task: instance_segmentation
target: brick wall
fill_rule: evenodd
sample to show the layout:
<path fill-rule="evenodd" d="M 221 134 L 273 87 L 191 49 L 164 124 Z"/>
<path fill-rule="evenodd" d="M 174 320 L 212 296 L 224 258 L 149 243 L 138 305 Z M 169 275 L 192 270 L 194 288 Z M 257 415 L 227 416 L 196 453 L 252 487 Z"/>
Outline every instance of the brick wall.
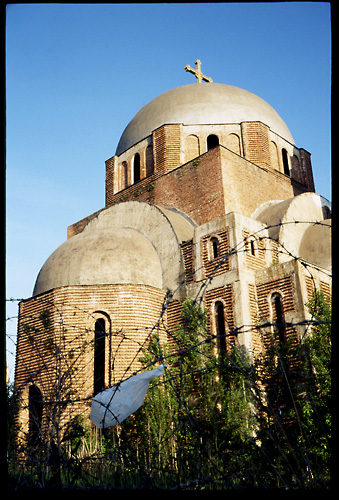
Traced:
<path fill-rule="evenodd" d="M 308 191 L 307 187 L 281 173 L 270 167 L 261 167 L 256 165 L 233 153 L 226 148 L 220 147 L 225 204 L 227 212 L 233 211 L 247 216 L 251 216 L 255 210 L 265 202 L 273 200 L 285 200 L 302 193 Z"/>
<path fill-rule="evenodd" d="M 315 280 L 308 276 L 305 276 L 306 289 L 307 293 L 307 299 L 309 300 L 313 297 L 313 293 L 318 289 L 323 293 L 325 298 L 331 297 L 332 295 L 332 289 L 331 282 L 326 282 L 320 279 L 318 283 Z"/>
<path fill-rule="evenodd" d="M 264 283 L 257 284 L 256 288 L 258 304 L 258 313 L 261 322 L 270 322 L 275 323 L 277 320 L 275 316 L 275 312 L 274 307 L 270 307 L 270 300 L 272 293 L 278 292 L 282 298 L 282 310 L 285 321 L 288 321 L 286 314 L 296 310 L 295 301 L 296 292 L 290 275 L 285 277 Z M 263 338 L 264 345 L 268 345 L 268 343 L 272 333 L 278 328 L 276 327 L 267 327 L 262 329 L 261 333 Z M 285 338 L 288 340 L 296 340 L 297 336 L 296 328 L 290 326 L 285 328 Z"/>
<path fill-rule="evenodd" d="M 262 339 L 259 330 L 257 329 L 258 323 L 258 304 L 255 285 L 253 283 L 249 283 L 248 286 L 249 300 L 249 304 L 251 323 L 252 328 L 251 333 L 251 341 L 252 353 L 255 357 L 259 355 L 262 351 L 263 347 Z"/>
<path fill-rule="evenodd" d="M 114 193 L 114 172 L 115 162 L 114 157 L 113 157 L 105 161 L 106 171 L 106 176 L 105 191 L 106 189 L 105 197 L 106 203 L 109 198 L 111 193 Z"/>
<path fill-rule="evenodd" d="M 107 206 L 124 201 L 134 200 L 143 201 L 176 208 L 186 213 L 199 225 L 213 220 L 225 214 L 233 211 L 250 217 L 261 204 L 271 200 L 281 200 L 290 198 L 310 189 L 270 167 L 260 167 L 223 147 L 219 146 L 202 155 L 198 158 L 182 166 L 164 174 L 162 170 L 156 172 L 114 195 L 112 190 L 107 196 Z M 80 232 L 90 219 L 97 214 L 92 215 L 70 226 L 68 230 L 69 237 Z"/>
<path fill-rule="evenodd" d="M 38 298 L 20 302 L 19 307 L 19 317 L 17 343 L 17 350 L 15 376 L 16 384 L 19 389 L 27 380 L 31 380 L 33 374 L 35 374 L 33 380 L 38 380 L 40 385 L 44 386 L 49 383 L 50 377 L 53 376 L 53 371 L 55 364 L 51 356 L 52 343 L 55 339 L 54 326 L 56 322 L 56 311 L 53 292 L 47 292 L 43 298 L 39 297 Z M 41 314 L 48 310 L 50 313 L 50 320 L 49 325 L 45 326 Z"/>
<path fill-rule="evenodd" d="M 181 244 L 181 248 L 183 253 L 185 270 L 185 275 L 186 283 L 189 283 L 195 281 L 194 268 L 193 244 L 193 239 L 188 241 Z"/>
<path fill-rule="evenodd" d="M 165 295 L 165 291 L 144 285 L 94 285 L 92 286 L 74 286 L 58 288 L 20 303 L 20 316 L 18 331 L 15 382 L 18 388 L 24 389 L 23 398 L 27 401 L 22 405 L 21 422 L 27 431 L 28 411 L 28 385 L 36 384 L 45 398 L 55 399 L 61 395 L 63 400 L 81 400 L 76 404 L 65 406 L 64 417 L 65 421 L 71 416 L 68 411 L 82 413 L 89 408 L 90 400 L 86 403 L 81 399 L 93 396 L 94 368 L 94 327 L 96 319 L 101 318 L 105 319 L 105 383 L 107 387 L 131 375 L 143 367 L 139 360 L 142 355 L 142 348 L 146 348 L 148 342 L 154 333 L 158 334 L 161 342 L 167 342 L 166 327 L 166 315 L 163 324 L 158 322 L 161 313 Z M 49 324 L 43 322 L 43 311 L 49 311 Z M 46 404 L 44 416 L 50 407 Z"/>
<path fill-rule="evenodd" d="M 267 266 L 266 261 L 266 249 L 265 244 L 266 240 L 258 238 L 250 237 L 251 233 L 247 230 L 242 230 L 243 238 L 245 242 L 245 264 L 248 269 L 254 270 L 263 268 Z"/>
<path fill-rule="evenodd" d="M 311 160 L 311 154 L 304 149 L 302 147 L 300 150 L 300 168 L 302 181 L 309 189 L 309 191 L 314 192 L 315 190 Z"/>
<path fill-rule="evenodd" d="M 224 263 L 220 261 L 228 254 L 230 250 L 229 237 L 229 229 L 227 228 L 221 231 L 215 232 L 211 235 L 207 235 L 201 238 L 201 251 L 203 267 L 203 277 L 205 278 L 211 276 L 211 275 L 216 276 L 224 273 L 230 270 L 230 258 L 226 259 Z M 218 241 L 218 257 L 214 258 L 211 254 L 211 237 L 217 237 Z"/>
<path fill-rule="evenodd" d="M 180 165 L 181 137 L 181 124 L 171 124 L 169 125 L 164 125 L 160 127 L 153 132 L 153 144 L 154 164 L 155 172 L 167 172 L 176 168 Z"/>
<path fill-rule="evenodd" d="M 110 196 L 110 203 L 113 204 L 119 202 L 132 200 L 145 201 L 157 204 L 176 208 L 183 211 L 199 224 L 212 220 L 224 214 L 224 206 L 222 186 L 222 179 L 220 165 L 220 152 L 219 148 L 215 148 L 199 158 L 163 175 L 163 171 L 157 172 L 145 179 L 115 195 Z"/>
<path fill-rule="evenodd" d="M 282 294 L 283 298 L 283 305 L 284 313 L 295 310 L 294 297 L 294 291 L 292 281 L 290 276 L 286 276 L 286 277 L 265 283 L 257 285 L 257 292 L 259 312 L 260 317 L 268 319 L 270 318 L 270 313 L 269 302 L 268 298 L 273 291 L 278 291 Z"/>
<path fill-rule="evenodd" d="M 243 122 L 241 125 L 244 153 L 245 158 L 258 165 L 266 167 L 271 165 L 271 157 L 269 135 L 269 127 L 261 122 Z"/>
<path fill-rule="evenodd" d="M 237 341 L 233 330 L 237 325 L 234 324 L 234 302 L 233 285 L 229 284 L 225 286 L 207 290 L 205 294 L 205 308 L 208 312 L 208 328 L 211 333 L 215 335 L 216 334 L 215 321 L 215 317 L 213 313 L 213 309 L 212 305 L 216 302 L 221 300 L 224 305 L 224 309 L 225 323 L 227 339 L 227 345 L 233 344 Z"/>

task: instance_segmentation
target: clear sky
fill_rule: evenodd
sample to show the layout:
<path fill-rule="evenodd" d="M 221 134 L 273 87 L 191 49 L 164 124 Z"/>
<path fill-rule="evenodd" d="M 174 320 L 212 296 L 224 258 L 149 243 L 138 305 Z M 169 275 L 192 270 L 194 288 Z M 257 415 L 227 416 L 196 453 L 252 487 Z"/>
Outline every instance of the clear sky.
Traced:
<path fill-rule="evenodd" d="M 196 59 L 202 60 L 202 71 L 214 81 L 243 88 L 261 97 L 273 107 L 287 124 L 298 147 L 302 147 L 311 153 L 317 193 L 331 200 L 331 148 L 330 110 L 331 88 L 331 43 L 330 2 L 284 2 L 278 3 L 96 4 L 11 4 L 6 8 L 6 159 L 7 281 L 6 298 L 30 298 L 39 269 L 48 257 L 66 238 L 67 226 L 105 206 L 105 160 L 113 156 L 120 137 L 125 127 L 141 107 L 160 94 L 170 89 L 195 82 L 195 78 L 183 69 L 186 64 L 193 66 Z M 8 353 L 9 375 L 13 380 L 17 306 L 16 300 L 8 305 Z"/>

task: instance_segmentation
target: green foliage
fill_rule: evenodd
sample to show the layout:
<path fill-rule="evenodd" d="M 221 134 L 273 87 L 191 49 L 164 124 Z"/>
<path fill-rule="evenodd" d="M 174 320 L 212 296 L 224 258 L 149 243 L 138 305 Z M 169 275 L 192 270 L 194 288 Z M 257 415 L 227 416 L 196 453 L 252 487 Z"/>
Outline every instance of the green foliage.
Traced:
<path fill-rule="evenodd" d="M 187 298 L 182 307 L 182 325 L 177 325 L 175 332 L 175 342 L 170 346 L 160 346 L 158 337 L 153 337 L 140 361 L 149 365 L 164 358 L 168 367 L 163 381 L 157 380 L 152 381 L 143 405 L 133 418 L 123 424 L 125 442 L 134 442 L 134 454 L 139 455 L 143 453 L 149 467 L 167 471 L 167 481 L 193 481 L 198 476 L 207 477 L 218 472 L 219 478 L 215 477 L 211 482 L 215 485 L 219 481 L 224 481 L 226 476 L 239 466 L 241 462 L 251 460 L 247 448 L 246 437 L 253 431 L 254 419 L 253 412 L 248 403 L 250 397 L 250 388 L 245 381 L 249 368 L 248 360 L 234 347 L 223 359 L 223 366 L 220 372 L 220 361 L 217 356 L 215 340 L 207 330 L 207 314 L 195 303 Z M 237 449 L 237 455 L 232 454 Z"/>
<path fill-rule="evenodd" d="M 325 298 L 322 292 L 316 291 L 307 305 L 311 314 L 313 319 L 319 323 L 314 325 L 306 338 L 304 342 L 309 351 L 309 360 L 311 364 L 312 370 L 317 379 L 317 385 L 320 393 L 327 397 L 331 394 L 331 378 L 330 374 L 331 368 L 331 331 L 332 321 L 331 298 Z"/>
<path fill-rule="evenodd" d="M 261 443 L 261 447 L 265 452 L 272 471 L 278 474 L 281 484 L 293 484 L 300 487 L 328 484 L 330 477 L 330 453 L 329 444 L 331 432 L 330 398 L 331 320 L 330 300 L 325 300 L 322 292 L 315 292 L 313 297 L 307 305 L 313 318 L 317 324 L 308 329 L 302 342 L 297 342 L 295 338 L 284 342 L 279 341 L 277 334 L 273 334 L 269 345 L 265 354 L 256 360 L 255 368 L 258 379 L 256 384 L 257 406 L 259 417 L 257 437 Z M 266 389 L 264 398 L 259 388 L 261 384 Z"/>
<path fill-rule="evenodd" d="M 331 335 L 332 315 L 330 298 L 326 299 L 322 292 L 316 291 L 307 305 L 312 316 L 318 323 L 312 327 L 304 342 L 305 349 L 304 362 L 304 368 L 310 372 L 305 381 L 306 396 L 302 406 L 302 417 L 308 440 L 308 451 L 317 474 L 327 479 L 330 473 L 329 466 L 330 458 L 331 420 Z"/>
<path fill-rule="evenodd" d="M 266 353 L 253 361 L 236 344 L 228 347 L 227 352 L 219 353 L 217 340 L 208 329 L 207 313 L 194 301 L 187 299 L 182 306 L 181 321 L 171 334 L 171 343 L 163 344 L 157 334 L 152 337 L 140 356 L 140 361 L 148 370 L 161 363 L 168 365 L 163 377 L 151 380 L 143 406 L 120 425 L 104 431 L 92 428 L 80 415 L 74 418 L 60 437 L 57 448 L 52 440 L 46 449 L 30 455 L 33 465 L 22 470 L 11 470 L 12 477 L 19 475 L 24 484 L 62 484 L 80 488 L 210 489 L 269 488 L 317 488 L 329 485 L 329 472 L 331 424 L 330 404 L 331 312 L 330 302 L 320 292 L 316 292 L 308 304 L 312 320 L 301 342 L 293 335 L 282 341 L 281 332 L 273 332 L 266 346 Z M 72 378 L 76 372 L 74 364 L 87 345 L 80 348 L 68 350 L 69 370 L 59 377 L 54 398 L 68 404 L 72 399 Z M 59 354 L 52 342 L 44 348 Z M 51 415 L 57 426 L 58 420 L 51 410 Z M 8 408 L 13 408 L 13 394 Z"/>

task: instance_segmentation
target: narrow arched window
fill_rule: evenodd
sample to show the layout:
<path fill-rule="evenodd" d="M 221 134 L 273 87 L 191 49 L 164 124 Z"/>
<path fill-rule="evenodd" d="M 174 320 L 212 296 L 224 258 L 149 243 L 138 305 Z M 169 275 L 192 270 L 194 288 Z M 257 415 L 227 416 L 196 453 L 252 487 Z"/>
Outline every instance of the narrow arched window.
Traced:
<path fill-rule="evenodd" d="M 227 141 L 226 143 L 228 148 L 232 151 L 239 155 L 241 154 L 240 141 L 240 139 L 238 135 L 234 133 L 232 133 L 227 136 Z"/>
<path fill-rule="evenodd" d="M 128 166 L 126 161 L 125 160 L 122 164 L 122 189 L 124 189 L 128 187 Z"/>
<path fill-rule="evenodd" d="M 41 433 L 42 422 L 43 410 L 43 403 L 42 396 L 41 392 L 37 386 L 31 385 L 29 388 L 29 438 L 32 443 L 36 443 L 40 439 Z"/>
<path fill-rule="evenodd" d="M 105 320 L 102 318 L 98 318 L 95 323 L 94 336 L 94 394 L 96 394 L 104 388 L 105 384 Z"/>
<path fill-rule="evenodd" d="M 213 259 L 219 257 L 219 241 L 216 237 L 212 237 L 210 240 L 210 258 Z"/>
<path fill-rule="evenodd" d="M 273 310 L 273 319 L 272 317 L 273 322 L 276 326 L 276 331 L 277 331 L 280 342 L 284 342 L 285 340 L 285 322 L 284 318 L 283 305 L 282 296 L 278 293 L 274 293 L 271 298 Z"/>
<path fill-rule="evenodd" d="M 333 218 L 332 217 L 331 209 L 327 206 L 323 205 L 325 206 L 322 207 L 323 215 L 324 220 L 329 219 Z"/>
<path fill-rule="evenodd" d="M 226 335 L 225 320 L 224 307 L 223 302 L 219 301 L 215 303 L 215 327 L 218 343 L 218 347 L 219 353 L 222 357 L 226 353 L 227 349 L 226 344 Z"/>
<path fill-rule="evenodd" d="M 207 137 L 207 151 L 208 151 L 219 145 L 219 139 L 217 135 L 212 134 Z"/>
<path fill-rule="evenodd" d="M 187 137 L 186 142 L 185 161 L 187 162 L 193 159 L 198 157 L 200 154 L 200 142 L 198 136 L 192 134 Z"/>
<path fill-rule="evenodd" d="M 250 249 L 251 255 L 255 256 L 255 246 L 254 241 L 252 238 L 250 241 Z"/>
<path fill-rule="evenodd" d="M 138 182 L 140 179 L 140 157 L 139 153 L 136 153 L 134 157 L 133 166 L 134 179 L 134 183 Z"/>
<path fill-rule="evenodd" d="M 286 175 L 290 176 L 289 162 L 288 158 L 288 154 L 286 150 L 287 149 L 282 149 L 282 156 L 284 172 Z"/>

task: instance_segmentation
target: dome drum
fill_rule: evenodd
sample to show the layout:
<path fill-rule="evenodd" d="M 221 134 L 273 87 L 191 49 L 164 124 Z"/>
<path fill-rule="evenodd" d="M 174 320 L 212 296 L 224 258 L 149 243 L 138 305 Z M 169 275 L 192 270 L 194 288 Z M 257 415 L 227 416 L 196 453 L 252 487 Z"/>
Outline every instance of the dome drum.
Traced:
<path fill-rule="evenodd" d="M 192 84 L 176 88 L 162 94 L 142 108 L 128 124 L 121 137 L 114 157 L 106 161 L 106 197 L 108 201 L 113 195 L 148 177 L 161 172 L 168 172 L 207 152 L 210 148 L 209 141 L 210 136 L 216 136 L 218 144 L 227 148 L 239 155 L 260 166 L 273 168 L 312 188 L 313 180 L 308 174 L 310 169 L 306 157 L 294 144 L 293 138 L 284 122 L 272 107 L 262 99 L 245 90 L 227 85 L 210 83 L 198 85 Z M 135 171 L 136 156 L 140 162 L 140 170 Z M 288 159 L 284 157 L 285 151 Z"/>
<path fill-rule="evenodd" d="M 293 139 L 286 125 L 273 108 L 261 98 L 243 89 L 222 84 L 211 83 L 207 85 L 201 85 L 191 84 L 175 88 L 162 94 L 143 107 L 128 124 L 121 137 L 115 155 L 119 156 L 125 151 L 145 138 L 151 135 L 153 131 L 165 124 L 173 124 L 180 123 L 185 125 L 224 124 L 240 123 L 247 121 L 261 121 L 269 126 L 271 130 L 293 144 Z"/>

